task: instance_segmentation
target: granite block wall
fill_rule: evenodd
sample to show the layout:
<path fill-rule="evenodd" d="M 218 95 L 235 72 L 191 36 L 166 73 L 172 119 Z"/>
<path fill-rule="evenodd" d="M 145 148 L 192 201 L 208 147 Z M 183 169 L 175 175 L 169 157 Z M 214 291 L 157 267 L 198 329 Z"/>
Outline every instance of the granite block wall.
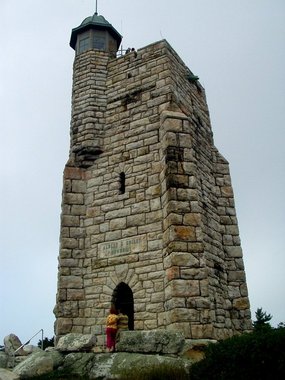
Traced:
<path fill-rule="evenodd" d="M 96 333 L 101 345 L 104 341 L 105 318 L 112 302 L 125 306 L 136 330 L 147 330 L 162 328 L 182 331 L 188 339 L 210 338 L 220 339 L 251 329 L 250 309 L 228 162 L 224 159 L 215 146 L 204 89 L 169 44 L 164 40 L 112 60 L 107 53 L 91 50 L 76 56 L 74 67 L 70 155 L 64 171 L 57 301 L 55 309 L 57 337 L 69 332 Z"/>

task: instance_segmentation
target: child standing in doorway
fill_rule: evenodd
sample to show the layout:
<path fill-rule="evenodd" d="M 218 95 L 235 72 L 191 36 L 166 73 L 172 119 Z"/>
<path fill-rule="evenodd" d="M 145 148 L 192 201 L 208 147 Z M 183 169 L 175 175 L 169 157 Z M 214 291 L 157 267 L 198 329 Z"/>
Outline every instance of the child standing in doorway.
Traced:
<path fill-rule="evenodd" d="M 120 338 L 120 332 L 124 330 L 128 330 L 128 317 L 126 313 L 122 310 L 119 310 L 118 313 L 117 329 L 116 342 L 118 342 Z"/>
<path fill-rule="evenodd" d="M 128 330 L 128 317 L 124 310 L 119 310 L 118 316 L 117 329 L 117 335 L 118 335 L 120 331 L 124 330 Z"/>

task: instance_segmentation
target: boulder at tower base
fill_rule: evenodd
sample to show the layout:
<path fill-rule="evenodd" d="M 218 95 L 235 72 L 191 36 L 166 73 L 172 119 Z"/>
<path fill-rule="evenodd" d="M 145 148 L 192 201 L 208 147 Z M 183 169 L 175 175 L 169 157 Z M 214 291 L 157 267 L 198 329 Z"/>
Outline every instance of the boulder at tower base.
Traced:
<path fill-rule="evenodd" d="M 56 349 L 61 352 L 69 352 L 90 351 L 94 346 L 96 342 L 96 336 L 92 334 L 83 334 L 71 333 L 61 337 L 60 338 L 57 344 Z"/>
<path fill-rule="evenodd" d="M 163 330 L 139 331 L 122 331 L 119 337 L 119 341 L 116 346 L 117 351 L 131 352 L 138 353 L 148 353 L 171 354 L 179 354 L 184 346 L 185 340 L 183 334 L 179 332 Z"/>

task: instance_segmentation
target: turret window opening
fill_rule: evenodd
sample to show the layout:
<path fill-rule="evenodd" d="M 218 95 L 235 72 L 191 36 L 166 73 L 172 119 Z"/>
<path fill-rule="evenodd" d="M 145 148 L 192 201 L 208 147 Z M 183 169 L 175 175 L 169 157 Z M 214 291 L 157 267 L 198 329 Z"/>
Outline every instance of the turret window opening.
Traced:
<path fill-rule="evenodd" d="M 81 53 L 89 49 L 89 36 L 85 36 L 87 37 L 82 37 L 79 41 L 79 53 Z"/>
<path fill-rule="evenodd" d="M 105 51 L 106 49 L 105 39 L 104 35 L 102 38 L 102 36 L 94 35 L 93 38 L 93 47 L 98 50 Z"/>
<path fill-rule="evenodd" d="M 124 172 L 121 172 L 120 175 L 120 186 L 119 188 L 120 194 L 124 194 L 125 192 L 125 183 L 126 177 Z"/>

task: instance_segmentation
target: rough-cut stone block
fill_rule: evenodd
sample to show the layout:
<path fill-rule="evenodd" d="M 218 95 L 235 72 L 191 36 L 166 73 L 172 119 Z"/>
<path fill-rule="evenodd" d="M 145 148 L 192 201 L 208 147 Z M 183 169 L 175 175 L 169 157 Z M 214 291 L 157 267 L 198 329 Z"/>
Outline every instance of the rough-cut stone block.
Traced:
<path fill-rule="evenodd" d="M 199 226 L 201 223 L 201 214 L 195 213 L 186 213 L 184 216 L 183 221 L 186 225 L 195 226 Z"/>
<path fill-rule="evenodd" d="M 63 318 L 59 317 L 57 321 L 57 323 L 56 334 L 59 335 L 66 334 L 70 332 L 72 327 L 72 319 L 68 318 Z"/>
<path fill-rule="evenodd" d="M 85 295 L 85 293 L 83 289 L 67 289 L 67 300 L 72 300 L 70 301 L 79 300 L 83 300 Z"/>
<path fill-rule="evenodd" d="M 91 334 L 87 335 L 82 334 L 70 333 L 60 338 L 56 346 L 56 349 L 61 352 L 70 352 L 89 351 L 93 348 L 96 342 L 96 336 Z"/>
<path fill-rule="evenodd" d="M 187 297 L 196 296 L 200 295 L 200 288 L 199 283 L 201 283 L 197 280 L 174 280 L 170 283 L 169 287 L 168 285 L 165 292 L 168 300 L 171 297 L 180 297 L 184 296 Z"/>
<path fill-rule="evenodd" d="M 192 241 L 196 241 L 196 231 L 195 227 L 189 226 L 172 226 L 170 230 L 171 231 L 170 235 L 170 239 L 173 240 L 179 240 Z"/>
<path fill-rule="evenodd" d="M 183 334 L 179 332 L 170 331 L 162 330 L 153 330 L 149 331 L 125 331 L 121 332 L 119 341 L 116 347 L 118 351 L 130 352 L 145 353 L 174 354 L 178 354 L 182 350 L 185 340 Z"/>
<path fill-rule="evenodd" d="M 245 297 L 243 298 L 234 299 L 233 302 L 233 307 L 238 310 L 245 310 L 249 308 L 249 302 L 248 298 Z"/>
<path fill-rule="evenodd" d="M 195 267 L 199 266 L 199 260 L 196 258 L 195 258 L 193 254 L 185 252 L 173 252 L 171 255 L 171 259 L 172 265 L 176 266 L 189 267 Z"/>
<path fill-rule="evenodd" d="M 231 281 L 237 281 L 244 282 L 245 278 L 245 274 L 244 271 L 229 271 L 228 274 L 228 279 L 229 283 Z"/>
<path fill-rule="evenodd" d="M 203 279 L 207 278 L 208 272 L 205 268 L 197 268 L 186 269 L 182 268 L 180 272 L 181 274 L 181 278 L 184 279 Z"/>
<path fill-rule="evenodd" d="M 71 289 L 82 288 L 83 285 L 82 278 L 78 276 L 61 276 L 60 281 L 60 288 L 67 288 Z"/>
<path fill-rule="evenodd" d="M 225 250 L 229 257 L 234 258 L 241 258 L 242 256 L 242 250 L 240 246 L 227 246 L 226 245 Z"/>
<path fill-rule="evenodd" d="M 221 192 L 222 196 L 227 197 L 233 197 L 233 190 L 231 186 L 223 186 L 225 187 L 221 187 Z"/>
<path fill-rule="evenodd" d="M 64 200 L 66 203 L 67 204 L 84 204 L 84 201 L 83 194 L 79 193 L 66 193 L 64 196 Z"/>
<path fill-rule="evenodd" d="M 70 167 L 66 167 L 64 171 L 64 178 L 69 179 L 82 179 L 84 176 L 84 170 L 80 168 Z"/>

